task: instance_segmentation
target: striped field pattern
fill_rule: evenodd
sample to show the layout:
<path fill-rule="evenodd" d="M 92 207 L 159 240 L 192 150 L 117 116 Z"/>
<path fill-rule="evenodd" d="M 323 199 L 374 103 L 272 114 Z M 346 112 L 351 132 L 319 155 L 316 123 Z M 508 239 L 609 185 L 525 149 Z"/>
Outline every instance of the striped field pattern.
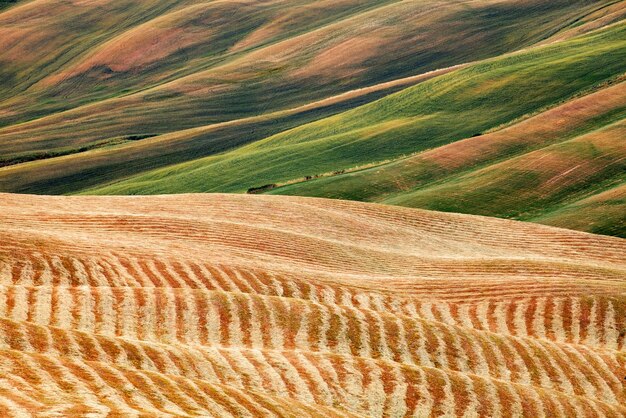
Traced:
<path fill-rule="evenodd" d="M 237 195 L 201 195 L 134 197 L 41 197 L 0 194 L 0 417 L 129 416 L 266 416 L 425 417 L 429 416 L 548 417 L 626 417 L 626 241 L 520 222 L 351 202 L 293 197 Z"/>

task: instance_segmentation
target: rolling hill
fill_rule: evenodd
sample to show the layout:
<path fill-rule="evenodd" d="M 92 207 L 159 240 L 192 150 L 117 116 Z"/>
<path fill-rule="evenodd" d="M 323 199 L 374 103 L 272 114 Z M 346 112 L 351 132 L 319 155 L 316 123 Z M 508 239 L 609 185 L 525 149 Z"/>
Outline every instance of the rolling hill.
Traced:
<path fill-rule="evenodd" d="M 626 83 L 620 82 L 541 113 L 505 128 L 456 142 L 389 163 L 362 170 L 288 185 L 269 192 L 280 194 L 295 194 L 361 200 L 432 209 L 505 217 L 542 222 L 541 218 L 552 224 L 592 232 L 626 237 L 626 206 L 619 198 L 595 207 L 595 220 L 587 219 L 587 210 L 561 211 L 564 206 L 577 207 L 576 201 L 598 198 L 598 204 L 605 189 L 623 188 L 625 178 L 624 117 L 626 109 Z M 558 220 L 559 216 L 567 214 L 568 220 Z"/>
<path fill-rule="evenodd" d="M 95 1 L 33 0 L 3 4 L 0 17 L 0 192 L 45 194 L 143 194 L 264 191 L 268 193 L 349 199 L 540 222 L 626 238 L 626 207 L 620 198 L 603 200 L 603 194 L 624 186 L 626 150 L 623 146 L 626 60 L 626 1 L 546 0 L 422 1 L 367 0 L 315 1 L 185 0 Z M 579 209 L 588 205 L 593 215 Z"/>
<path fill-rule="evenodd" d="M 355 202 L 284 196 L 206 195 L 133 197 L 48 197 L 0 194 L 0 223 L 4 226 L 0 243 L 0 368 L 0 410 L 3 416 L 37 415 L 42 416 L 326 416 L 623 416 L 626 412 L 625 384 L 626 368 L 626 272 L 624 240 L 520 222 Z"/>
<path fill-rule="evenodd" d="M 625 24 L 620 23 L 585 36 L 492 59 L 454 70 L 374 102 L 337 115 L 297 127 L 225 153 L 140 174 L 110 185 L 87 189 L 87 193 L 118 194 L 175 193 L 181 191 L 206 192 L 244 192 L 251 188 L 277 184 L 269 193 L 351 199 L 527 220 L 537 220 L 565 206 L 624 183 L 626 168 L 624 120 L 626 113 L 626 84 L 623 80 L 626 59 Z M 565 225 L 588 231 L 625 236 L 626 212 L 607 205 L 606 211 L 614 211 L 609 226 L 570 220 Z"/>
<path fill-rule="evenodd" d="M 17 4 L 0 14 L 0 38 L 6 42 L 0 53 L 0 71 L 3 75 L 4 99 L 0 98 L 0 162 L 11 166 L 0 171 L 0 190 L 12 192 L 47 193 L 73 193 L 164 167 L 228 151 L 358 106 L 428 78 L 429 72 L 477 61 L 544 42 L 559 41 L 608 25 L 620 19 L 626 2 L 552 1 L 535 0 L 439 2 L 353 0 L 335 1 L 185 1 L 77 2 L 77 7 L 57 0 L 39 0 Z M 175 191 L 198 191 L 189 187 Z"/>
<path fill-rule="evenodd" d="M 188 417 L 453 417 L 626 418 L 626 0 L 0 0 L 0 418 Z"/>

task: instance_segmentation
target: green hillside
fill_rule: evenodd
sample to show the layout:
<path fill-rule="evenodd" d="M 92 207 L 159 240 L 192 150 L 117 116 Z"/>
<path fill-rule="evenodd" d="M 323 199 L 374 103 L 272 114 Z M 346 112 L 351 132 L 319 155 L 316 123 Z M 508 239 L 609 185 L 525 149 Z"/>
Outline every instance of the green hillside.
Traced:
<path fill-rule="evenodd" d="M 487 61 L 422 83 L 368 105 L 279 134 L 224 154 L 159 170 L 102 188 L 88 191 L 92 193 L 172 193 L 182 190 L 202 192 L 213 191 L 241 192 L 271 184 L 294 183 L 273 189 L 268 193 L 291 194 L 374 201 L 406 206 L 531 220 L 566 203 L 604 190 L 624 181 L 626 149 L 623 140 L 626 135 L 622 121 L 626 115 L 626 96 L 621 76 L 626 69 L 626 25 L 622 24 L 603 31 L 565 42 Z M 467 155 L 468 148 L 480 149 L 487 139 L 494 145 L 480 158 L 450 166 L 427 156 L 446 144 L 463 147 L 458 154 Z M 569 100 L 577 97 L 578 112 L 563 122 Z M 514 123 L 517 119 L 540 112 L 531 122 Z M 550 129 L 555 117 L 561 117 L 560 129 Z M 472 137 L 475 147 L 456 141 Z M 510 138 L 523 138 L 524 133 L 531 137 L 516 141 Z M 393 161 L 382 165 L 375 164 L 385 160 Z M 418 152 L 407 159 L 401 156 Z M 580 111 L 581 103 L 589 108 Z M 358 169 L 373 163 L 372 168 Z M 513 122 L 510 128 L 499 128 Z"/>
<path fill-rule="evenodd" d="M 434 79 L 354 110 L 293 129 L 221 155 L 165 169 L 112 186 L 105 190 L 113 192 L 171 192 L 181 189 L 200 191 L 222 190 L 240 192 L 252 186 L 294 180 L 307 175 L 314 175 L 376 162 L 435 147 L 480 133 L 566 100 L 616 78 L 625 70 L 626 46 L 626 25 L 620 25 L 605 31 L 559 44 L 491 60 Z M 160 183 L 159 177 L 168 177 Z"/>
<path fill-rule="evenodd" d="M 74 7 L 59 0 L 21 2 L 0 12 L 0 34 L 6 41 L 0 57 L 0 191 L 47 194 L 164 194 L 188 192 L 270 193 L 346 199 L 518 219 L 623 236 L 620 189 L 625 181 L 624 120 L 626 116 L 626 1 L 561 1 L 529 0 L 472 2 L 367 0 L 315 1 L 204 2 L 197 0 L 143 0 L 135 2 L 82 2 Z"/>
<path fill-rule="evenodd" d="M 506 128 L 483 135 L 456 142 L 373 168 L 293 184 L 276 189 L 274 193 L 308 195 L 371 201 L 400 205 L 530 220 L 594 232 L 624 236 L 625 203 L 617 197 L 601 198 L 605 189 L 625 184 L 626 132 L 624 128 L 626 113 L 626 82 L 619 82 L 613 85 L 571 101 Z"/>
<path fill-rule="evenodd" d="M 393 88 L 328 107 L 284 117 L 279 113 L 350 91 L 424 73 L 449 66 L 484 59 L 558 37 L 568 37 L 573 27 L 583 32 L 613 22 L 615 2 L 522 0 L 507 2 L 438 1 L 412 2 L 362 0 L 322 1 L 203 2 L 195 1 L 83 2 L 78 9 L 53 0 L 38 0 L 0 13 L 0 33 L 21 36 L 0 53 L 0 72 L 5 74 L 6 99 L 0 101 L 0 164 L 13 166 L 0 172 L 0 190 L 36 193 L 71 193 L 136 175 L 149 170 L 220 153 L 363 104 L 398 90 Z M 32 12 L 48 6 L 45 16 Z M 403 152 L 417 151 L 410 146 Z"/>
<path fill-rule="evenodd" d="M 622 181 L 621 185 L 602 192 L 561 206 L 540 216 L 530 219 L 531 221 L 554 226 L 622 237 L 626 237 L 626 182 Z"/>

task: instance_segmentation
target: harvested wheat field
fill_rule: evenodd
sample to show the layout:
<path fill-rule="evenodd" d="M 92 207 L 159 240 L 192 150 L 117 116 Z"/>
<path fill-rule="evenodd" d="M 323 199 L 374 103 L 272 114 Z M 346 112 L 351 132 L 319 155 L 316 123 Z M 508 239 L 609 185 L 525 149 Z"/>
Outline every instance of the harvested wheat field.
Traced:
<path fill-rule="evenodd" d="M 512 221 L 352 202 L 283 196 L 202 195 L 134 197 L 43 197 L 1 194 L 0 209 L 0 416 L 361 416 L 366 417 L 439 416 L 618 417 L 626 415 L 626 240 Z"/>

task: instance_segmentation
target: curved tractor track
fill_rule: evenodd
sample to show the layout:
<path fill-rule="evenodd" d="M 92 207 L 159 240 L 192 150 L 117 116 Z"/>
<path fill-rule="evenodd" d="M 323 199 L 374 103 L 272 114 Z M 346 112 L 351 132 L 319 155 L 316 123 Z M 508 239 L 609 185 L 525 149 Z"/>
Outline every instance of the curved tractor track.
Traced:
<path fill-rule="evenodd" d="M 438 416 L 619 417 L 626 416 L 626 241 L 520 222 L 342 201 L 276 196 L 206 195 L 137 197 L 39 197 L 0 194 L 0 416 L 358 416 L 369 417 Z"/>

